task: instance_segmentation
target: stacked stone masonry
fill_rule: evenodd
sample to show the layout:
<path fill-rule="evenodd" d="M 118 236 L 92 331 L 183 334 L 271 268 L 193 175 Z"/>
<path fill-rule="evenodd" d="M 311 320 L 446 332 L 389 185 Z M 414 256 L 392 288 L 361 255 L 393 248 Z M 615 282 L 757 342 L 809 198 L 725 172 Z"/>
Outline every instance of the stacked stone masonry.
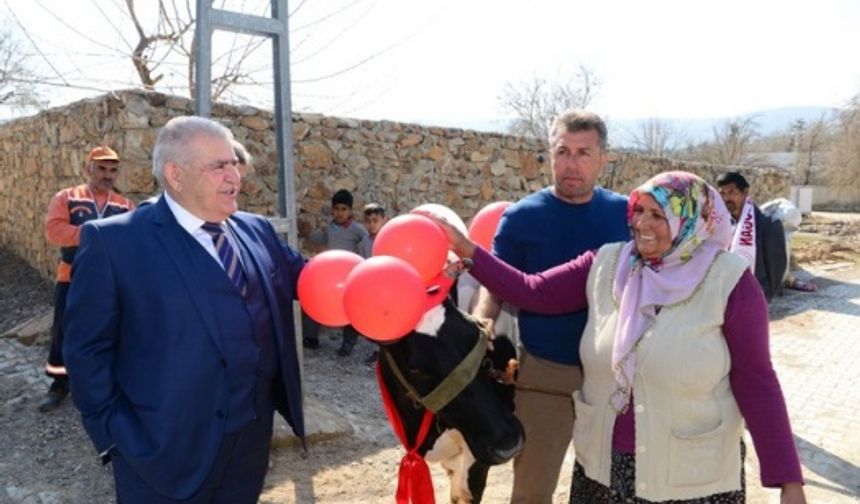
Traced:
<path fill-rule="evenodd" d="M 391 122 L 338 118 L 312 114 L 294 114 L 293 127 L 297 221 L 300 240 L 329 220 L 330 195 L 342 187 L 354 192 L 357 218 L 364 203 L 381 202 L 393 216 L 425 203 L 438 203 L 449 207 L 467 221 L 483 206 L 494 201 L 514 201 L 552 182 L 544 141 L 505 135 Z M 56 267 L 57 251 L 44 239 L 43 220 L 50 199 L 59 189 L 81 183 L 84 158 L 89 149 L 104 142 L 120 153 L 123 168 L 117 187 L 137 202 L 159 192 L 151 171 L 151 155 L 158 129 L 174 116 L 192 114 L 192 101 L 154 92 L 120 91 L 88 99 L 0 125 L 0 245 L 12 249 L 50 279 Z M 215 104 L 212 116 L 231 129 L 254 157 L 254 171 L 244 180 L 240 202 L 241 209 L 273 216 L 277 207 L 277 155 L 272 113 L 254 108 Z M 727 168 L 618 153 L 600 183 L 623 193 L 664 170 L 690 170 L 711 181 Z M 758 202 L 789 194 L 789 175 L 777 169 L 742 169 L 750 179 Z"/>

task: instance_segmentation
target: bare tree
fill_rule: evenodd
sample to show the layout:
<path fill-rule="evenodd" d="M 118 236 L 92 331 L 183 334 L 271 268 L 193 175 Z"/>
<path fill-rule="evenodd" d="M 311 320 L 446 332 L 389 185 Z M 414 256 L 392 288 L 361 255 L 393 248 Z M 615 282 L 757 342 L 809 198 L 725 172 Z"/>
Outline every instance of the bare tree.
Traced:
<path fill-rule="evenodd" d="M 805 132 L 807 124 L 805 119 L 801 118 L 793 120 L 789 127 L 788 144 L 787 151 L 795 151 L 800 143 Z"/>
<path fill-rule="evenodd" d="M 195 0 L 158 0 L 158 17 L 154 25 L 147 28 L 139 21 L 134 0 L 125 0 L 126 8 L 139 38 L 132 55 L 132 60 L 144 88 L 154 88 L 164 74 L 155 74 L 165 62 L 173 59 L 184 62 L 188 95 L 193 98 L 195 85 L 196 42 L 194 38 L 195 14 L 193 7 Z M 228 49 L 213 58 L 212 99 L 217 100 L 223 98 L 237 87 L 264 84 L 260 80 L 262 74 L 270 78 L 270 66 L 267 62 L 257 69 L 250 61 L 255 52 L 270 41 L 268 37 L 232 33 Z M 291 33 L 300 33 L 304 36 L 295 46 L 299 47 L 311 37 L 306 31 L 356 7 L 363 0 L 350 0 L 319 18 L 291 28 Z M 344 74 L 366 63 L 380 54 L 374 53 L 358 61 L 336 69 L 325 76 L 303 80 L 309 82 L 316 82 Z M 259 0 L 256 5 L 259 15 L 269 15 L 270 1 Z M 289 14 L 290 18 L 304 5 L 307 0 L 300 0 Z M 337 37 L 314 51 L 313 56 L 320 55 Z M 229 0 L 211 0 L 224 10 Z M 305 56 L 292 63 L 297 65 L 311 56 Z M 342 34 L 354 25 L 341 30 Z"/>
<path fill-rule="evenodd" d="M 139 18 L 134 0 L 125 0 L 125 7 L 138 39 L 131 54 L 131 59 L 143 87 L 147 89 L 154 89 L 164 76 L 160 71 L 160 67 L 175 56 L 186 65 L 186 83 L 189 96 L 194 97 L 195 68 L 196 56 L 194 36 L 195 16 L 192 7 L 193 0 L 158 0 L 158 15 L 153 27 L 145 27 Z M 217 57 L 215 63 L 220 63 L 220 72 L 213 77 L 212 86 L 212 100 L 218 100 L 234 85 L 257 84 L 252 71 L 246 64 L 250 55 L 268 40 L 263 37 L 251 37 L 235 35 L 229 50 Z"/>
<path fill-rule="evenodd" d="M 817 157 L 827 140 L 829 124 L 824 116 L 808 125 L 801 119 L 794 122 L 791 127 L 793 133 L 793 144 L 795 156 L 795 182 L 801 185 L 809 185 L 818 163 Z"/>
<path fill-rule="evenodd" d="M 667 121 L 656 118 L 651 118 L 639 124 L 639 132 L 633 135 L 633 140 L 634 144 L 638 150 L 645 154 L 658 157 L 665 157 L 676 150 L 681 143 L 680 136 L 674 128 Z"/>
<path fill-rule="evenodd" d="M 752 142 L 758 135 L 758 126 L 753 117 L 728 119 L 722 126 L 713 128 L 714 138 L 712 145 L 711 161 L 724 165 L 738 165 L 742 163 L 745 155 L 749 152 L 749 148 Z"/>
<path fill-rule="evenodd" d="M 168 13 L 164 0 L 158 0 L 158 20 L 156 32 L 148 34 L 140 21 L 135 8 L 134 0 L 125 0 L 125 5 L 138 38 L 131 55 L 131 59 L 143 87 L 147 89 L 154 89 L 155 85 L 163 78 L 163 74 L 153 75 L 163 61 L 163 56 L 158 55 L 158 45 L 166 43 L 167 50 L 162 52 L 168 53 L 172 51 L 184 52 L 184 40 L 189 34 L 193 25 L 193 17 L 190 11 L 190 6 L 186 3 L 186 15 L 183 20 L 175 2 L 171 2 L 172 12 Z"/>
<path fill-rule="evenodd" d="M 507 83 L 502 95 L 498 99 L 504 110 L 514 113 L 516 117 L 508 127 L 509 132 L 513 134 L 544 139 L 548 137 L 548 131 L 552 121 L 559 113 L 571 108 L 586 108 L 595 96 L 600 83 L 593 70 L 581 64 L 576 75 L 565 82 L 550 82 L 543 78 L 535 77 L 529 81 L 524 81 L 517 83 Z"/>
<path fill-rule="evenodd" d="M 839 116 L 832 146 L 830 150 L 829 176 L 832 186 L 843 200 L 853 201 L 855 207 L 860 203 L 860 94 L 856 94 Z"/>
<path fill-rule="evenodd" d="M 62 61 L 54 54 L 40 52 L 40 41 L 28 36 L 29 41 L 52 72 L 52 77 L 36 83 L 50 86 L 105 91 L 118 87 L 138 86 L 193 97 L 194 92 L 196 51 L 194 33 L 196 17 L 195 0 L 89 0 L 90 6 L 101 15 L 103 24 L 113 30 L 115 38 L 111 40 L 94 37 L 75 22 L 59 15 L 43 0 L 29 0 L 35 8 L 41 9 L 45 22 L 62 28 L 65 33 L 89 44 L 90 51 L 73 54 L 65 53 L 66 59 Z M 212 62 L 212 99 L 236 102 L 248 101 L 249 97 L 260 98 L 250 88 L 269 87 L 272 82 L 271 60 L 258 51 L 270 42 L 269 37 L 219 31 L 216 35 L 216 48 Z M 292 68 L 311 57 L 322 58 L 326 50 L 335 51 L 334 42 L 360 23 L 363 17 L 373 6 L 366 0 L 340 0 L 337 4 L 324 1 L 323 6 L 300 17 L 301 23 L 294 23 L 293 16 L 308 4 L 308 0 L 290 2 L 290 31 L 293 42 Z M 331 70 L 317 70 L 321 75 L 306 75 L 292 80 L 293 84 L 307 85 L 336 79 L 367 63 L 401 43 L 395 42 L 374 52 L 331 63 Z M 134 77 L 118 68 L 114 79 L 97 81 L 83 69 L 88 58 L 126 59 L 134 69 Z M 209 0 L 218 8 L 266 16 L 270 14 L 272 0 Z M 333 35 L 323 30 L 318 38 L 315 29 L 329 23 L 339 26 Z M 18 20 L 13 5 L 7 4 L 7 10 L 26 34 L 28 28 Z M 358 13 L 357 6 L 363 6 L 364 11 Z"/>
<path fill-rule="evenodd" d="M 28 65 L 28 55 L 21 50 L 19 45 L 14 39 L 9 31 L 0 28 L 0 106 L 16 108 L 38 107 L 41 103 L 40 96 L 37 89 L 30 83 L 37 78 Z"/>

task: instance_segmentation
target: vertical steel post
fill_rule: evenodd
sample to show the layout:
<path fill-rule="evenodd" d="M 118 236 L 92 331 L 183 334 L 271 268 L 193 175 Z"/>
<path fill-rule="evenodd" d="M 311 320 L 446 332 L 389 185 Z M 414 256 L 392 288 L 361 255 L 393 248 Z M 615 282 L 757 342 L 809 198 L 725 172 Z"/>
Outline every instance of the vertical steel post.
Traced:
<path fill-rule="evenodd" d="M 233 12 L 214 8 L 211 0 L 197 0 L 195 35 L 195 85 L 194 108 L 197 115 L 205 117 L 211 116 L 211 90 L 212 34 L 217 29 L 271 37 L 273 44 L 274 99 L 274 116 L 278 163 L 278 219 L 272 219 L 278 231 L 287 235 L 289 244 L 298 251 L 293 152 L 293 134 L 291 110 L 291 97 L 289 51 L 288 0 L 271 0 L 271 18 Z M 296 348 L 302 349 L 301 317 L 295 317 Z M 299 351 L 299 365 L 303 372 L 303 357 Z M 294 302 L 294 313 L 300 313 L 298 304 Z"/>

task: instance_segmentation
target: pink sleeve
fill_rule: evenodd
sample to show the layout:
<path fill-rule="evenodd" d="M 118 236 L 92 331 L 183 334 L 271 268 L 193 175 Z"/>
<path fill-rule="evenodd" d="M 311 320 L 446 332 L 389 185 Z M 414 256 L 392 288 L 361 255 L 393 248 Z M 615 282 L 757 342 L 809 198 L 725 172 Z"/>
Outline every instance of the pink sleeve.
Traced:
<path fill-rule="evenodd" d="M 769 349 L 768 308 L 761 288 L 750 271 L 746 270 L 730 295 L 726 308 L 723 330 L 731 358 L 730 382 L 733 393 L 752 437 L 760 462 L 762 484 L 767 487 L 775 487 L 785 483 L 803 481 L 799 459 L 791 429 L 786 405 L 776 373 L 772 365 Z"/>
<path fill-rule="evenodd" d="M 470 273 L 492 293 L 513 305 L 536 313 L 549 314 L 556 314 L 587 309 L 586 284 L 589 272 L 595 256 L 595 251 L 589 251 L 568 262 L 536 274 L 526 274 L 509 265 L 478 246 L 475 251 L 473 258 L 474 265 Z"/>

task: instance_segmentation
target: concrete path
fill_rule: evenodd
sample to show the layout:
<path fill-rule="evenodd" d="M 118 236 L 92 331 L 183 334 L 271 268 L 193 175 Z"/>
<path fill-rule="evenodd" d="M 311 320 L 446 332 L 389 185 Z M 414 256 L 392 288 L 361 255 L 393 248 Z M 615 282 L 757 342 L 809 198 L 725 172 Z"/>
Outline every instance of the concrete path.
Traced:
<path fill-rule="evenodd" d="M 814 268 L 819 291 L 814 293 L 787 291 L 772 302 L 771 342 L 772 358 L 782 384 L 807 483 L 806 488 L 809 503 L 837 504 L 860 502 L 860 373 L 860 269 L 850 264 L 834 264 Z M 778 492 L 762 489 L 758 480 L 757 460 L 753 456 L 747 465 L 749 503 L 778 503 Z"/>

